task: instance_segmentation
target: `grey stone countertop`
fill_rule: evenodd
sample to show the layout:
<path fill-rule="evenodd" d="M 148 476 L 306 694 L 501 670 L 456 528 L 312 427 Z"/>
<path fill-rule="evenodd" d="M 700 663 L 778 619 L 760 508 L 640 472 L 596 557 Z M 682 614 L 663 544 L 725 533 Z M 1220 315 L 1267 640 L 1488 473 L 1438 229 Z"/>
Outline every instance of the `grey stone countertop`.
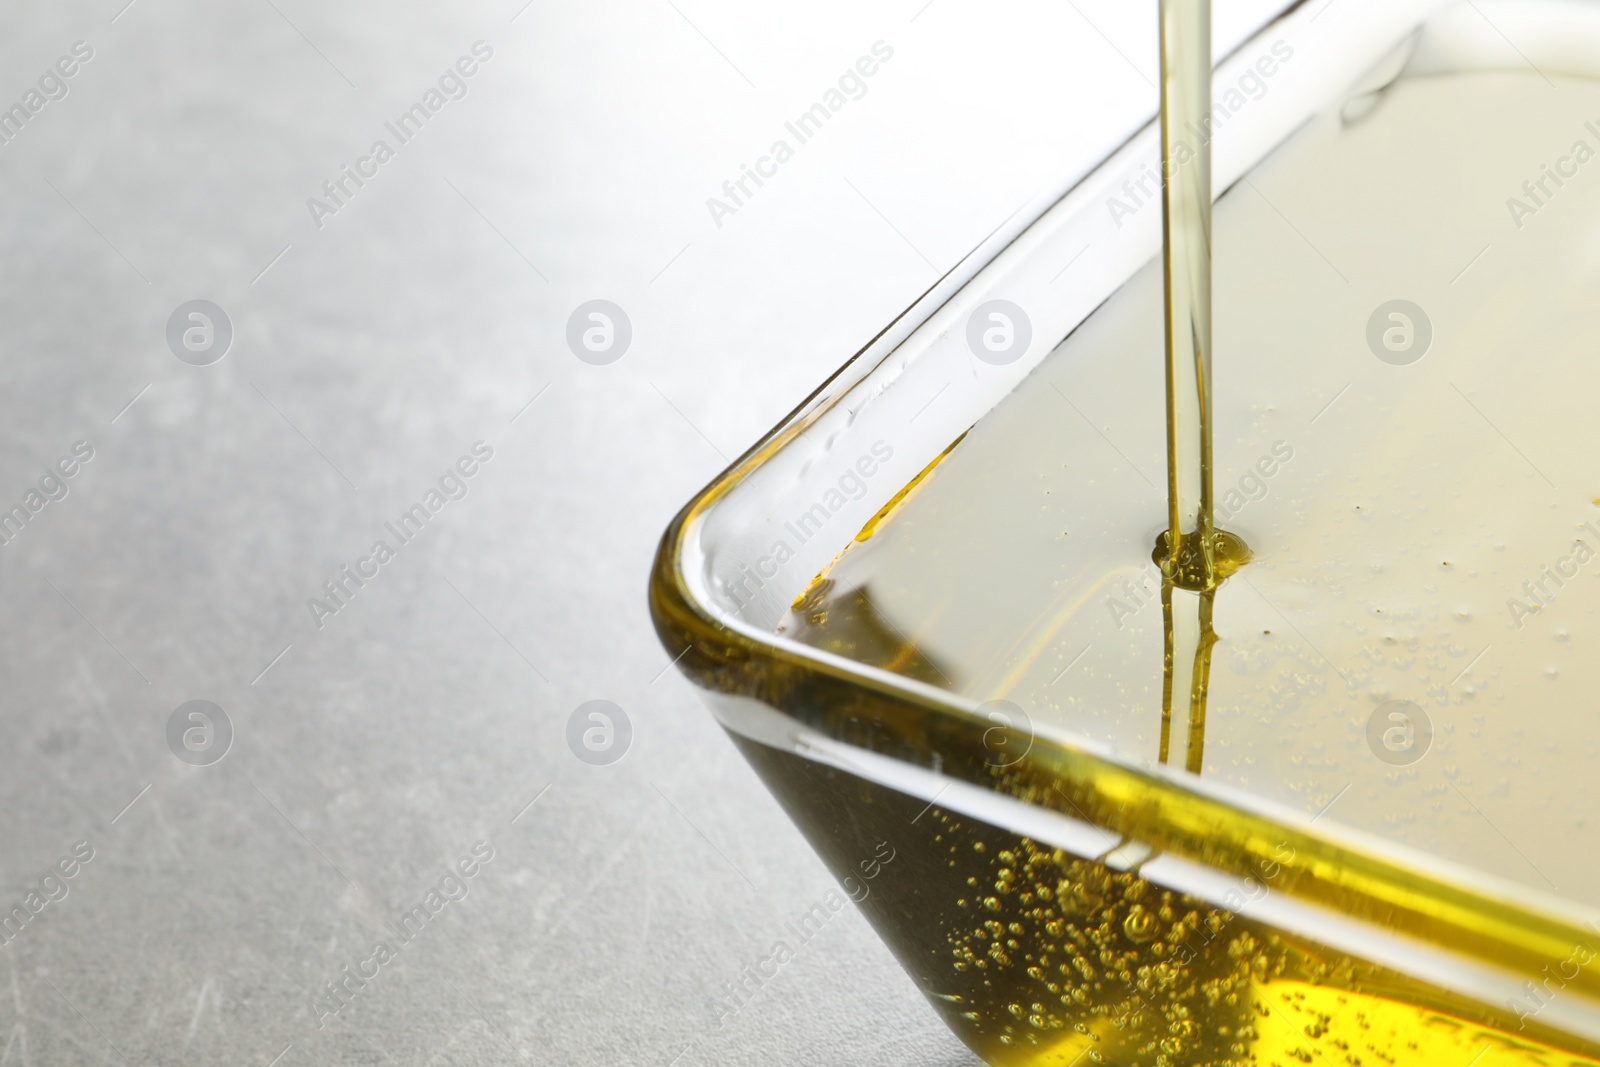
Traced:
<path fill-rule="evenodd" d="M 802 1064 L 973 1065 L 853 907 L 844 910 L 737 1015 L 719 1020 L 719 992 L 835 884 L 662 652 L 645 611 L 644 587 L 657 539 L 677 508 L 1038 188 L 1105 155 L 1152 103 L 1154 3 L 975 4 L 962 0 L 754 5 L 706 0 L 468 0 L 447 4 L 262 0 L 67 0 L 13 9 L 0 43 L 0 310 L 5 356 L 0 365 L 0 680 L 0 904 L 15 917 L 0 947 L 0 1066 L 19 1064 Z M 577 759 L 565 739 L 574 708 L 595 698 L 623 707 L 633 730 L 625 758 L 601 767 Z M 594 299 L 620 307 L 632 332 L 618 360 L 595 366 L 568 346 L 568 320 Z M 788 122 L 822 101 L 828 122 L 769 163 Z M 732 201 L 746 164 L 770 173 Z"/>

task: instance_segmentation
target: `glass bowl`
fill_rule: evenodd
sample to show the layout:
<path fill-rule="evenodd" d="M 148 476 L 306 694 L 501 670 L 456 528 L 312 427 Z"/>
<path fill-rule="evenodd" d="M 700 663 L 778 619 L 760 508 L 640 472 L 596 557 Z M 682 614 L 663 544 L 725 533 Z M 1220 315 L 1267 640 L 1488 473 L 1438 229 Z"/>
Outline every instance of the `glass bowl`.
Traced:
<path fill-rule="evenodd" d="M 1087 174 L 1068 175 L 1005 223 L 680 512 L 661 540 L 649 600 L 661 640 L 746 757 L 953 1031 L 991 1064 L 1445 1064 L 1460 1067 L 1600 1061 L 1600 863 L 1579 815 L 1554 818 L 1570 848 L 1561 889 L 1487 854 L 1472 841 L 1345 814 L 1339 798 L 1398 789 L 1456 793 L 1492 826 L 1458 785 L 1448 751 L 1468 743 L 1442 718 L 1435 780 L 1382 761 L 1292 779 L 1293 788 L 1251 788 L 1248 774 L 1193 774 L 1159 762 L 1111 706 L 1090 726 L 1044 708 L 993 703 L 1016 688 L 958 684 L 917 662 L 903 631 L 874 618 L 843 645 L 778 632 L 831 570 L 892 523 L 910 495 L 980 447 L 972 431 L 1043 375 L 1084 364 L 1115 384 L 1121 357 L 1084 339 L 1142 284 L 1148 292 L 1160 240 L 1160 209 L 1136 193 L 1159 159 L 1153 122 Z M 1568 108 L 1584 106 L 1576 87 L 1600 75 L 1600 5 L 1582 2 L 1331 1 L 1295 7 L 1227 57 L 1216 70 L 1217 100 L 1244 86 L 1243 105 L 1221 113 L 1214 143 L 1221 294 L 1232 197 L 1243 197 L 1292 144 L 1362 122 L 1395 87 L 1458 72 L 1537 74 Z M 1281 727 L 1261 744 L 1289 753 L 1324 745 L 1365 757 L 1365 717 L 1340 711 Z M 1408 361 L 1365 354 L 1366 312 L 1391 294 L 1380 263 L 1371 286 L 1344 276 L 1349 312 L 1323 341 L 1360 350 L 1364 374 L 1388 373 Z M 1594 750 L 1598 738 L 1579 721 L 1526 716 L 1539 744 Z M 1029 654 L 1068 675 L 1080 643 L 1064 624 Z M 999 321 L 1009 332 L 1006 359 L 983 358 L 973 333 Z M 1219 294 L 1218 378 L 1225 390 L 1229 314 Z M 1305 703 L 1370 700 L 1372 692 L 1329 693 L 1311 685 Z M 1427 248 L 1477 244 L 1463 233 L 1420 235 Z M 1600 146 L 1600 108 L 1571 133 Z M 1281 255 L 1334 263 L 1297 229 L 1304 244 Z M 1308 395 L 1339 387 L 1308 362 Z M 1516 268 L 1477 266 L 1490 292 Z M 1098 507 L 1087 498 L 1057 503 L 1071 517 Z M 1457 710 L 1467 698 L 1443 686 L 1440 707 Z M 1454 320 L 1441 313 L 1432 330 L 1443 347 Z M 1249 464 L 1256 441 L 1229 442 Z M 971 633 L 1010 624 L 976 618 Z M 1537 780 L 1528 766 L 1506 781 Z"/>

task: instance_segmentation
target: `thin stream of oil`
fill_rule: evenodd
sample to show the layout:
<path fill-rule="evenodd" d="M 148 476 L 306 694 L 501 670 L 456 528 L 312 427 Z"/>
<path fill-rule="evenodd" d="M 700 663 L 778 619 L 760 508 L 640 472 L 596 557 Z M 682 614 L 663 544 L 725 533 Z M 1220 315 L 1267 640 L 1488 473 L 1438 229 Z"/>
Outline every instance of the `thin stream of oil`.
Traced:
<path fill-rule="evenodd" d="M 1161 571 L 1165 645 L 1159 762 L 1172 759 L 1172 722 L 1175 696 L 1188 692 L 1188 725 L 1182 763 L 1191 773 L 1201 773 L 1212 648 L 1217 641 L 1212 624 L 1217 586 L 1250 557 L 1243 540 L 1214 526 L 1211 378 L 1212 350 L 1212 194 L 1210 141 L 1203 139 L 1191 147 L 1184 131 L 1201 126 L 1211 111 L 1211 0 L 1162 0 L 1159 15 L 1161 68 L 1160 104 L 1165 310 L 1168 497 L 1168 527 L 1152 554 Z"/>

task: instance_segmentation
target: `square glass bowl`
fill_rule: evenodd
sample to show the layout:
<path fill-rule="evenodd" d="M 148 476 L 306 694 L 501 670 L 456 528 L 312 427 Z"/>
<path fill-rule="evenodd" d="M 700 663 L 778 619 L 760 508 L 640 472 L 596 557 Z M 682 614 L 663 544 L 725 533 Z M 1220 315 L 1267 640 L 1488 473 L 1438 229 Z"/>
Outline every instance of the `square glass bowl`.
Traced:
<path fill-rule="evenodd" d="M 1227 525 L 1268 550 L 1230 584 L 1233 658 L 1219 660 L 1205 773 L 1191 774 L 1154 758 L 1150 670 L 1125 650 L 1161 643 L 1148 582 L 1162 460 L 1159 160 L 1154 122 L 1087 175 L 1073 175 L 1008 221 L 686 507 L 664 534 L 651 580 L 650 609 L 668 651 L 841 883 L 873 882 L 861 910 L 953 1030 L 992 1064 L 1600 1064 L 1600 864 L 1587 779 L 1600 731 L 1516 672 L 1538 656 L 1501 654 L 1528 621 L 1501 601 L 1507 530 L 1535 545 L 1524 614 L 1552 609 L 1575 562 L 1594 490 L 1593 344 L 1600 344 L 1600 161 L 1584 171 L 1600 142 L 1600 4 L 1578 0 L 1331 0 L 1291 9 L 1216 70 L 1217 392 L 1242 397 L 1219 427 L 1217 475 Z M 893 536 L 942 562 L 866 594 L 850 567 Z M 1321 615 L 1303 602 L 1289 559 L 1305 532 L 1341 569 Z M 1027 570 L 1058 525 L 1070 528 L 1075 574 Z M 1499 494 L 1463 530 L 1440 530 L 1481 483 Z M 924 506 L 952 486 L 975 501 L 972 515 Z M 802 630 L 830 615 L 851 617 L 847 640 Z M 1075 428 L 1016 442 L 1004 427 L 1051 425 Z M 1575 621 L 1596 614 L 1579 589 L 1564 594 Z M 1469 599 L 1505 629 L 1471 630 Z M 1028 413 L 1052 390 L 1064 401 L 1055 416 Z M 1589 653 L 1563 693 L 1585 691 Z M 1346 658 L 1351 640 L 1379 650 L 1365 660 Z M 1413 716 L 1385 711 L 1406 694 Z"/>

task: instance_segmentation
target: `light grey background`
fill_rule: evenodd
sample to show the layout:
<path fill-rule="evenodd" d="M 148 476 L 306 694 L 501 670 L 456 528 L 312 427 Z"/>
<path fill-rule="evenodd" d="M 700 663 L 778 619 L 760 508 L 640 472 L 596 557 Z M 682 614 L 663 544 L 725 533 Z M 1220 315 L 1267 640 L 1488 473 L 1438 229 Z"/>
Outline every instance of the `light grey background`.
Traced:
<path fill-rule="evenodd" d="M 675 510 L 1035 190 L 1101 157 L 1154 105 L 1154 4 L 908 2 L 753 5 L 686 0 L 316 4 L 306 0 L 96 0 L 15 9 L 0 45 L 0 101 L 8 106 L 79 39 L 95 57 L 1 151 L 0 507 L 11 507 L 76 440 L 92 443 L 95 459 L 0 552 L 0 903 L 8 911 L 80 840 L 95 857 L 0 953 L 0 1064 L 490 1064 L 972 1064 L 853 908 L 839 915 L 732 1020 L 718 1026 L 717 996 L 833 883 L 662 653 L 644 611 L 644 587 L 656 540 Z M 306 603 L 480 439 L 495 454 L 454 501 L 319 630 Z M 312 1000 L 481 839 L 497 851 L 469 888 L 320 1030 Z M 318 229 L 305 201 L 359 156 L 478 39 L 495 50 L 468 88 Z M 719 228 L 705 204 L 880 39 L 895 53 L 816 138 Z M 213 367 L 187 366 L 166 349 L 167 315 L 196 297 L 216 301 L 233 320 L 233 349 Z M 231 751 L 212 767 L 185 766 L 165 746 L 167 716 L 193 698 L 218 702 L 237 731 Z M 567 716 L 588 699 L 614 700 L 631 716 L 632 749 L 614 766 L 587 766 L 566 748 Z M 566 350 L 567 316 L 592 298 L 625 307 L 635 333 L 623 360 L 596 368 Z"/>

